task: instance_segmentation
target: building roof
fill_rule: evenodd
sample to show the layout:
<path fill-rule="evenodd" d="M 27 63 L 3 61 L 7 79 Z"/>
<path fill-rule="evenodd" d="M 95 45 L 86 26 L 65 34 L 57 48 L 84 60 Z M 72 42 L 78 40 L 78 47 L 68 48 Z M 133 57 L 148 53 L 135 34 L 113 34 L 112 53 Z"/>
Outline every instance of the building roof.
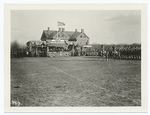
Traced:
<path fill-rule="evenodd" d="M 69 41 L 76 41 L 76 38 L 82 33 L 80 32 L 74 32 L 70 38 Z"/>
<path fill-rule="evenodd" d="M 49 38 L 49 39 L 54 37 L 57 33 L 57 31 L 51 30 L 44 30 L 42 36 L 43 37 Z"/>
<path fill-rule="evenodd" d="M 27 45 L 31 44 L 32 45 L 38 45 L 45 44 L 47 43 L 43 41 L 31 40 L 33 41 L 29 41 L 28 40 Z"/>
<path fill-rule="evenodd" d="M 63 33 L 68 36 L 69 39 L 72 35 L 73 35 L 74 31 L 64 31 Z"/>
<path fill-rule="evenodd" d="M 69 41 L 76 41 L 76 38 L 81 34 L 83 33 L 81 32 L 77 32 L 79 31 L 74 32 L 76 31 L 62 31 L 60 32 L 67 36 Z M 54 30 L 44 30 L 42 36 L 41 35 L 41 40 L 46 38 L 47 39 L 53 39 L 54 36 L 56 36 L 58 31 Z M 87 35 L 87 37 L 88 37 L 88 36 Z"/>

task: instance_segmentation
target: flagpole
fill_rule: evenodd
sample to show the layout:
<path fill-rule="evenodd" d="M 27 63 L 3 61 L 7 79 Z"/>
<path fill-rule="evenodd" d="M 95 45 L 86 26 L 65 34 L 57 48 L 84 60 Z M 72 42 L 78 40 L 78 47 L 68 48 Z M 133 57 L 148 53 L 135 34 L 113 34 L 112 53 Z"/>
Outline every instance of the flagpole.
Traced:
<path fill-rule="evenodd" d="M 65 26 L 65 23 L 61 22 L 58 21 L 58 27 L 61 26 Z M 58 38 L 58 31 L 57 33 L 57 40 Z M 58 29 L 59 31 L 59 28 Z"/>

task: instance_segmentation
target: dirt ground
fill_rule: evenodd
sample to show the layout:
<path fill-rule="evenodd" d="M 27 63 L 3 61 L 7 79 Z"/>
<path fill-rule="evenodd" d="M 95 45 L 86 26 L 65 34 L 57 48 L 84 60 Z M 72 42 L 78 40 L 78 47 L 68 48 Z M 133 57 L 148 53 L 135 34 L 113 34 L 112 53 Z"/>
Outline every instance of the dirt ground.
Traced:
<path fill-rule="evenodd" d="M 58 106 L 66 106 L 64 107 L 75 106 L 81 107 L 87 106 L 91 107 L 98 106 L 141 106 L 141 61 L 133 60 L 109 60 L 107 61 L 103 59 L 98 60 L 98 57 L 60 57 L 54 58 L 42 57 L 40 58 L 18 58 L 11 59 L 11 101 L 19 102 L 22 103 L 18 106 L 45 106 L 49 107 Z"/>

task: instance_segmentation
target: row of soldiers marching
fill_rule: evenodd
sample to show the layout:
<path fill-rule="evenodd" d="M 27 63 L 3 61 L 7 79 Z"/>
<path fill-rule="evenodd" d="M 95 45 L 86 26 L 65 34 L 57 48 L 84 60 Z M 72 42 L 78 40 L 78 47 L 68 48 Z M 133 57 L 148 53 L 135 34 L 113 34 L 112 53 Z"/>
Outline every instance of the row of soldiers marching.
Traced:
<path fill-rule="evenodd" d="M 106 57 L 106 60 L 111 59 L 121 59 L 125 60 L 123 59 L 128 60 L 141 60 L 141 47 L 133 47 L 127 46 L 129 47 L 118 47 L 118 48 L 114 45 L 111 47 L 109 47 L 106 49 L 105 50 L 103 45 L 101 45 L 101 48 L 98 52 L 99 58 L 102 57 Z"/>

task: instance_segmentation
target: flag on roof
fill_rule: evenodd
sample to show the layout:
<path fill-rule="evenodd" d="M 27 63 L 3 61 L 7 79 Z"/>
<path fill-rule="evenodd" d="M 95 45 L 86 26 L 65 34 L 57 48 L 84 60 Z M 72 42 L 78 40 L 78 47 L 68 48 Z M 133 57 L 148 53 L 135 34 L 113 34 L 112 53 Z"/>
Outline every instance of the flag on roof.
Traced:
<path fill-rule="evenodd" d="M 58 26 L 65 26 L 65 23 L 61 22 L 58 22 Z"/>

